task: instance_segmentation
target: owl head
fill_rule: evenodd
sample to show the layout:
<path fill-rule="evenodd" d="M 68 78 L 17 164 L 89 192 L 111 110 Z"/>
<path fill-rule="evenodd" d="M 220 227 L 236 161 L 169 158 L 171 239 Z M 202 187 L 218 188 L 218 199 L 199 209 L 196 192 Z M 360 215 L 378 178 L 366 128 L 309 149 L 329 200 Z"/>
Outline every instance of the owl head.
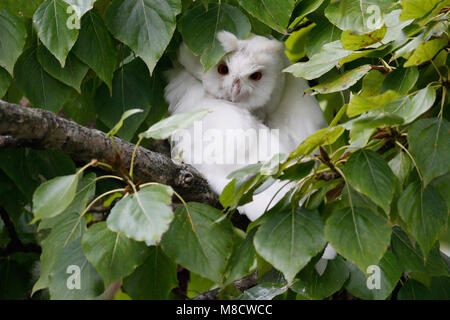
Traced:
<path fill-rule="evenodd" d="M 222 31 L 217 34 L 217 38 L 226 52 L 226 54 L 219 64 L 207 71 L 202 77 L 203 86 L 206 92 L 215 98 L 229 101 L 235 104 L 252 110 L 267 105 L 274 95 L 278 88 L 283 88 L 284 76 L 282 72 L 285 66 L 284 44 L 278 41 L 260 36 L 254 35 L 247 39 L 243 40 L 238 39 L 234 34 L 226 31 Z"/>

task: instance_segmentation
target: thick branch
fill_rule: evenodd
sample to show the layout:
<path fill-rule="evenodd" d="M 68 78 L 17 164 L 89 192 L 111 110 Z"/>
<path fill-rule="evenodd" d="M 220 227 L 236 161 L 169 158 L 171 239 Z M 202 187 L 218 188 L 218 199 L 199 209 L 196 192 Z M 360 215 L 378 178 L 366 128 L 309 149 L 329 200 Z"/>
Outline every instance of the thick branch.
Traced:
<path fill-rule="evenodd" d="M 244 291 L 254 286 L 258 283 L 258 280 L 256 272 L 255 273 L 234 282 L 233 281 L 233 285 L 237 287 L 239 290 Z M 218 288 L 215 289 L 211 290 L 200 294 L 193 298 L 193 300 L 216 300 L 220 289 Z"/>
<path fill-rule="evenodd" d="M 8 103 L 0 100 L 0 136 L 6 136 L 0 140 L 0 145 L 7 146 L 25 146 L 35 148 L 60 151 L 66 154 L 76 161 L 87 163 L 94 159 L 104 162 L 111 162 L 114 158 L 115 152 L 112 140 L 99 130 L 86 128 L 72 121 L 60 117 L 48 111 Z M 172 186 L 185 200 L 202 202 L 213 205 L 217 204 L 217 196 L 211 191 L 206 180 L 192 166 L 172 161 L 168 156 L 139 147 L 135 161 L 134 175 L 137 181 L 148 182 L 153 181 Z M 122 160 L 125 166 L 129 167 L 133 150 L 135 145 L 119 138 L 114 138 Z"/>

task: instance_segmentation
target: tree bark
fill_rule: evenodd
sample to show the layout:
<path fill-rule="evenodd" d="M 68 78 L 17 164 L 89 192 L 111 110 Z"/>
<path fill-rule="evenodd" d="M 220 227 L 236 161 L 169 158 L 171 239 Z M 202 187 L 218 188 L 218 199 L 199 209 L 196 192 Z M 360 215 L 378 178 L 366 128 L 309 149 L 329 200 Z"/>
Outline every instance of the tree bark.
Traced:
<path fill-rule="evenodd" d="M 130 165 L 132 154 L 136 145 L 116 137 L 112 138 L 108 137 L 101 131 L 84 127 L 70 120 L 58 116 L 51 112 L 45 110 L 25 107 L 0 100 L 0 136 L 0 147 L 27 147 L 60 151 L 71 157 L 74 161 L 87 163 L 94 159 L 102 162 L 111 163 L 115 157 L 116 153 L 112 140 L 114 140 L 124 166 L 128 169 Z M 213 205 L 217 205 L 217 196 L 210 188 L 205 178 L 192 166 L 174 161 L 165 155 L 143 148 L 139 147 L 136 154 L 134 169 L 134 177 L 136 181 L 147 182 L 156 182 L 172 186 L 186 201 L 196 201 Z"/>
<path fill-rule="evenodd" d="M 255 271 L 254 273 L 248 276 L 234 282 L 233 281 L 233 285 L 241 291 L 243 292 L 248 289 L 256 285 L 257 285 L 258 281 L 257 273 Z M 218 298 L 217 296 L 220 290 L 221 289 L 217 288 L 212 290 L 204 292 L 198 295 L 191 300 L 217 300 Z"/>

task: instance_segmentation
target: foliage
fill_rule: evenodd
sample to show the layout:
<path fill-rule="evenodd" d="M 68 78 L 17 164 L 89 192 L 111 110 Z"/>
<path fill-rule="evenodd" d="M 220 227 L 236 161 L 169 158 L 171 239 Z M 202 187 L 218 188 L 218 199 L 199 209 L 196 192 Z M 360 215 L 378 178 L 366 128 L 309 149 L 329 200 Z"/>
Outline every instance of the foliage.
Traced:
<path fill-rule="evenodd" d="M 36 253 L 0 255 L 0 298 L 30 297 L 43 299 L 47 288 L 51 299 L 86 299 L 96 297 L 111 283 L 122 280 L 122 289 L 132 299 L 177 299 L 177 263 L 191 272 L 187 293 L 189 297 L 218 286 L 224 298 L 259 299 L 285 298 L 314 299 L 332 298 L 346 291 L 361 299 L 448 299 L 450 259 L 439 249 L 448 227 L 450 178 L 449 67 L 449 1 L 389 0 L 334 1 L 324 0 L 265 0 L 263 7 L 259 1 L 229 0 L 5 0 L 0 5 L 0 99 L 17 103 L 25 96 L 31 105 L 65 115 L 83 125 L 91 124 L 104 131 L 139 144 L 151 139 L 162 139 L 206 115 L 207 110 L 163 119 L 168 109 L 163 97 L 164 72 L 169 69 L 182 40 L 199 56 L 206 70 L 218 62 L 225 53 L 214 35 L 223 28 L 244 39 L 251 32 L 286 40 L 289 57 L 297 60 L 285 72 L 311 81 L 310 94 L 316 94 L 330 126 L 305 139 L 274 171 L 261 164 L 249 166 L 229 176 L 232 180 L 220 197 L 224 212 L 205 204 L 187 203 L 169 186 L 133 180 L 133 167 L 128 174 L 107 175 L 96 167 L 109 169 L 111 164 L 92 162 L 76 170 L 73 161 L 59 153 L 26 149 L 5 149 L 0 151 L 0 207 L 4 219 L 0 221 L 0 248 L 6 248 L 13 240 L 6 220 L 12 223 L 21 242 L 40 245 L 40 278 L 30 280 L 32 266 L 39 257 Z M 295 182 L 289 194 L 243 232 L 229 222 L 237 207 L 250 200 L 254 191 L 274 178 Z M 253 273 L 258 265 L 258 285 L 243 293 L 229 288 L 232 282 Z M 337 259 L 329 261 L 323 274 L 314 268 L 328 242 L 338 251 Z M 70 290 L 67 286 L 69 264 L 81 267 L 81 289 Z M 368 289 L 366 282 L 373 264 L 381 269 L 381 289 Z M 176 210 L 171 209 L 176 199 L 182 202 Z M 311 162 L 312 153 L 319 164 Z"/>

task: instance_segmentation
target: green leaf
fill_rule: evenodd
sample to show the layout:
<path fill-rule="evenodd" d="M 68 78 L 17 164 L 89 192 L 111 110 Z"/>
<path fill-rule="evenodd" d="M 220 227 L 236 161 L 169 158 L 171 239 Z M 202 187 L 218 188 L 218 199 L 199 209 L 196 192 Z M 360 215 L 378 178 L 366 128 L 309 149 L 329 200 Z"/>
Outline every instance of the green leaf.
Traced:
<path fill-rule="evenodd" d="M 379 94 L 381 90 L 382 86 L 382 84 L 386 76 L 380 72 L 376 70 L 372 70 L 363 78 L 362 83 L 362 85 L 361 90 L 359 94 L 361 96 L 374 96 Z"/>
<path fill-rule="evenodd" d="M 145 241 L 149 244 L 159 241 L 163 233 L 167 231 L 173 218 L 173 213 L 170 205 L 173 192 L 171 187 L 164 185 L 151 185 L 141 189 L 136 193 L 130 195 L 120 200 L 112 209 L 107 219 L 108 228 L 113 231 L 122 233 L 132 239 L 139 241 Z"/>
<path fill-rule="evenodd" d="M 353 117 L 370 110 L 380 108 L 382 107 L 391 101 L 397 99 L 400 95 L 394 91 L 390 90 L 381 94 L 372 96 L 360 95 L 354 95 L 351 99 L 349 105 L 347 109 L 347 114 L 349 117 Z"/>
<path fill-rule="evenodd" d="M 81 21 L 81 29 L 79 34 L 79 38 L 73 48 L 73 53 L 83 62 L 95 71 L 97 74 L 108 86 L 112 91 L 112 83 L 116 62 L 116 58 L 117 52 L 113 42 L 113 39 L 109 33 L 101 17 L 94 11 L 90 11 Z"/>
<path fill-rule="evenodd" d="M 398 300 L 450 300 L 450 293 L 448 288 L 450 287 L 450 277 L 439 277 L 437 278 L 432 278 L 430 288 L 425 287 L 424 285 L 417 281 L 413 279 L 409 279 L 406 283 L 400 290 L 398 294 Z"/>
<path fill-rule="evenodd" d="M 3 0 L 0 4 L 0 9 L 6 9 L 12 13 L 16 14 L 18 16 L 23 16 L 27 18 L 32 18 L 33 14 L 43 1 L 44 0 Z"/>
<path fill-rule="evenodd" d="M 14 183 L 27 198 L 31 202 L 32 197 L 35 190 L 42 182 L 42 178 L 49 180 L 55 177 L 63 175 L 67 175 L 75 172 L 75 167 L 72 161 L 66 156 L 58 152 L 38 150 L 33 150 L 22 148 L 7 148 L 0 151 L 0 167 L 3 171 Z"/>
<path fill-rule="evenodd" d="M 81 214 L 88 204 L 89 200 L 92 200 L 95 194 L 96 186 L 96 177 L 95 173 L 89 173 L 84 175 L 82 179 L 78 182 L 77 191 L 75 197 L 71 204 L 58 216 L 40 221 L 39 225 L 38 230 L 49 228 L 53 228 L 60 223 L 61 216 L 65 216 L 74 213 Z"/>
<path fill-rule="evenodd" d="M 285 42 L 285 49 L 286 47 L 285 53 L 287 57 L 288 57 L 290 61 L 295 62 L 303 58 L 306 54 L 305 47 L 306 43 L 306 39 L 308 35 L 315 26 L 315 23 L 308 26 L 297 31 L 292 32 Z"/>
<path fill-rule="evenodd" d="M 406 32 L 407 32 L 405 28 L 414 22 L 414 20 L 401 21 L 399 18 L 402 10 L 396 9 L 384 16 L 384 21 L 387 28 L 386 36 L 384 38 L 381 42 L 385 44 L 390 43 L 388 42 L 393 42 L 394 49 L 406 43 L 408 39 Z"/>
<path fill-rule="evenodd" d="M 25 25 L 22 20 L 5 10 L 0 10 L 0 30 L 3 30 L 0 34 L 0 67 L 5 68 L 12 76 L 14 65 L 21 54 L 26 42 L 27 33 Z"/>
<path fill-rule="evenodd" d="M 407 43 L 394 52 L 393 57 L 393 59 L 396 59 L 400 57 L 403 57 L 407 59 L 411 56 L 411 52 L 415 50 L 419 45 L 425 41 L 425 32 L 422 32 Z"/>
<path fill-rule="evenodd" d="M 379 113 L 378 115 L 372 116 L 369 114 L 365 114 L 353 120 L 341 125 L 346 128 L 351 128 L 350 135 L 350 140 L 352 147 L 358 148 L 359 147 L 363 147 L 367 144 L 370 137 L 375 130 L 375 128 L 387 126 L 394 126 L 403 124 L 404 122 L 402 118 L 398 116 L 392 114 L 386 113 Z"/>
<path fill-rule="evenodd" d="M 216 286 L 214 282 L 208 279 L 202 277 L 191 271 L 190 272 L 190 276 L 189 281 L 187 285 L 187 295 L 189 298 L 193 298 L 199 294 L 200 293 L 205 292 L 212 289 Z"/>
<path fill-rule="evenodd" d="M 362 49 L 381 41 L 384 37 L 386 33 L 386 26 L 382 25 L 384 26 L 371 32 L 360 35 L 350 30 L 344 31 L 341 36 L 341 41 L 344 49 L 349 50 L 357 50 Z"/>
<path fill-rule="evenodd" d="M 371 70 L 371 65 L 364 65 L 346 72 L 332 79 L 328 80 L 305 91 L 313 90 L 315 95 L 316 93 L 324 94 L 342 91 L 347 89 L 354 85 L 358 81 Z"/>
<path fill-rule="evenodd" d="M 104 290 L 103 282 L 94 267 L 88 261 L 83 252 L 81 244 L 81 239 L 70 242 L 61 252 L 50 274 L 50 285 L 49 287 L 51 300 L 73 300 L 90 299 L 100 295 Z M 79 278 L 79 289 L 70 289 L 72 285 L 76 285 L 76 278 Z"/>
<path fill-rule="evenodd" d="M 436 4 L 440 3 L 443 0 L 402 0 L 402 5 L 403 9 L 401 13 L 400 18 L 402 20 L 416 19 L 424 16 L 434 8 Z"/>
<path fill-rule="evenodd" d="M 237 179 L 246 178 L 250 176 L 258 174 L 261 169 L 262 165 L 261 161 L 253 164 L 247 165 L 239 169 L 234 171 L 227 176 L 227 179 Z"/>
<path fill-rule="evenodd" d="M 288 286 L 282 284 L 278 284 L 274 283 L 264 282 L 253 287 L 243 292 L 243 294 L 236 298 L 236 300 L 272 300 L 277 296 L 283 294 L 288 288 Z"/>
<path fill-rule="evenodd" d="M 295 7 L 297 1 L 293 0 L 239 0 L 240 5 L 247 11 L 252 15 L 272 28 L 276 30 L 281 33 L 287 33 L 287 27 L 293 11 Z"/>
<path fill-rule="evenodd" d="M 308 155 L 320 146 L 331 145 L 344 133 L 345 129 L 339 125 L 334 127 L 330 127 L 321 129 L 311 135 L 306 139 L 291 153 L 290 158 L 295 158 L 301 155 Z"/>
<path fill-rule="evenodd" d="M 87 12 L 92 9 L 94 4 L 97 0 L 62 0 L 71 6 L 73 8 L 77 15 L 79 19 Z"/>
<path fill-rule="evenodd" d="M 342 31 L 334 25 L 329 22 L 326 18 L 322 18 L 312 30 L 308 34 L 305 42 L 305 49 L 307 56 L 311 58 L 311 57 L 320 52 L 322 47 L 326 44 L 330 43 L 337 40 L 340 40 Z"/>
<path fill-rule="evenodd" d="M 28 297 L 26 293 L 29 289 L 29 283 L 31 276 L 29 270 L 24 266 L 10 256 L 11 257 L 0 259 L 0 299 L 5 300 L 19 300 L 24 299 Z"/>
<path fill-rule="evenodd" d="M 450 278 L 448 277 L 440 277 L 438 278 L 433 278 L 431 282 L 431 286 L 430 289 L 432 297 L 435 300 L 450 300 L 450 290 L 449 292 L 450 284 Z"/>
<path fill-rule="evenodd" d="M 172 37 L 176 27 L 176 17 L 181 11 L 181 0 L 113 0 L 106 13 L 105 20 L 106 24 L 114 37 L 129 46 L 146 64 L 151 74 L 155 68 L 156 64 L 163 54 Z"/>
<path fill-rule="evenodd" d="M 4 97 L 11 83 L 12 79 L 9 73 L 4 69 L 0 67 L 0 99 Z"/>
<path fill-rule="evenodd" d="M 396 286 L 402 274 L 402 269 L 395 255 L 388 251 L 387 250 L 383 257 L 377 266 L 381 269 L 379 274 L 380 280 L 380 287 L 378 288 L 369 289 L 367 285 L 368 280 L 367 275 L 363 272 L 355 265 L 348 262 L 348 266 L 350 270 L 350 278 L 345 287 L 351 294 L 362 299 L 369 300 L 383 300 L 388 298 Z M 371 275 L 375 276 L 378 274 L 374 273 Z"/>
<path fill-rule="evenodd" d="M 325 247 L 326 241 L 323 233 L 324 225 L 322 219 L 317 211 L 297 208 L 296 210 L 288 210 L 269 217 L 259 228 L 255 236 L 254 243 L 257 253 L 277 269 L 281 271 L 288 282 L 291 283 L 298 272 L 317 254 Z"/>
<path fill-rule="evenodd" d="M 440 194 L 442 198 L 446 203 L 448 209 L 450 214 L 450 173 L 448 173 L 435 179 L 431 182 L 431 184 Z"/>
<path fill-rule="evenodd" d="M 323 46 L 320 52 L 312 56 L 308 62 L 302 62 L 294 64 L 282 71 L 292 73 L 296 77 L 301 77 L 307 80 L 311 80 L 319 77 L 334 68 L 337 63 L 342 59 L 350 55 L 354 51 L 343 49 L 340 41 L 333 41 L 335 42 L 328 43 Z"/>
<path fill-rule="evenodd" d="M 77 59 L 73 54 L 69 54 L 66 61 L 65 67 L 62 69 L 60 64 L 52 54 L 43 46 L 39 46 L 37 52 L 37 57 L 39 62 L 45 71 L 50 75 L 56 79 L 73 88 L 81 94 L 81 84 L 88 71 L 88 67 Z"/>
<path fill-rule="evenodd" d="M 70 20 L 70 15 L 67 11 L 68 5 L 61 0 L 45 0 L 35 13 L 33 17 L 33 24 L 38 34 L 41 41 L 58 60 L 63 68 L 64 67 L 67 55 L 77 40 L 78 34 L 78 30 L 69 28 L 68 23 Z"/>
<path fill-rule="evenodd" d="M 122 115 L 118 123 L 108 132 L 106 136 L 111 137 L 109 136 L 114 136 L 120 129 L 123 125 L 125 120 L 135 114 L 138 113 L 144 112 L 144 110 L 140 109 L 131 109 L 126 111 L 122 114 Z"/>
<path fill-rule="evenodd" d="M 87 126 L 95 120 L 96 115 L 93 97 L 87 94 L 81 95 L 77 93 L 73 92 L 66 101 L 63 106 L 64 114 L 70 119 L 83 126 Z"/>
<path fill-rule="evenodd" d="M 383 158 L 375 152 L 370 150 L 359 150 L 352 154 L 345 165 L 344 172 L 349 184 L 359 192 L 369 197 L 374 202 L 385 210 L 385 212 L 389 212 L 390 208 L 390 204 L 394 196 L 395 190 L 396 179 L 391 169 Z"/>
<path fill-rule="evenodd" d="M 48 180 L 56 177 L 73 173 L 76 171 L 75 165 L 69 156 L 61 152 L 48 150 L 35 150 L 29 149 L 26 153 L 26 165 L 30 176 L 40 183 L 42 182 L 42 177 L 44 177 Z M 87 180 L 91 181 L 96 178 L 94 173 L 89 173 L 83 177 L 82 181 Z"/>
<path fill-rule="evenodd" d="M 435 39 L 420 43 L 419 45 L 412 54 L 410 58 L 405 62 L 404 67 L 408 67 L 415 66 L 433 59 L 438 52 L 447 45 L 448 41 L 447 39 L 442 38 L 440 39 Z"/>
<path fill-rule="evenodd" d="M 33 205 L 34 221 L 51 218 L 56 216 L 62 212 L 68 207 L 75 197 L 80 174 L 73 174 L 54 178 L 44 183 L 37 188 L 33 195 Z"/>
<path fill-rule="evenodd" d="M 429 12 L 423 17 L 418 20 L 418 25 L 420 26 L 424 26 L 435 19 L 439 14 L 445 13 L 445 11 L 442 11 L 450 7 L 450 2 L 449 0 L 445 0 L 443 1 L 439 1 L 430 12 Z"/>
<path fill-rule="evenodd" d="M 101 121 L 109 128 L 113 128 L 120 120 L 123 114 L 128 110 L 138 108 L 145 111 L 126 120 L 116 135 L 126 140 L 131 140 L 148 115 L 153 105 L 153 93 L 150 89 L 153 85 L 158 84 L 158 80 L 149 77 L 148 73 L 142 71 L 145 65 L 140 59 L 135 59 L 115 72 L 113 83 L 112 97 L 106 85 L 102 85 L 97 92 L 94 100 L 98 115 Z"/>
<path fill-rule="evenodd" d="M 359 117 L 342 125 L 342 126 L 347 128 L 351 128 L 350 133 L 350 142 L 352 147 L 356 148 L 360 148 L 366 146 L 370 137 L 374 133 L 376 128 L 381 127 L 390 126 L 394 126 L 399 125 L 403 123 L 403 119 L 395 115 L 387 113 L 381 113 L 376 116 L 370 116 L 366 114 Z"/>
<path fill-rule="evenodd" d="M 339 254 L 340 254 L 348 260 L 356 264 L 359 268 L 365 272 L 368 266 L 377 264 L 384 255 L 389 244 L 391 233 L 391 229 L 386 219 L 375 214 L 367 208 L 353 207 L 347 207 L 334 212 L 326 222 L 325 229 L 325 235 L 327 239 Z"/>
<path fill-rule="evenodd" d="M 327 265 L 323 274 L 321 275 L 317 272 L 313 265 L 311 264 L 299 273 L 297 282 L 296 280 L 290 289 L 310 299 L 319 300 L 329 297 L 340 289 L 341 289 L 348 278 L 350 273 L 343 259 L 338 256 L 337 258 L 327 261 Z"/>
<path fill-rule="evenodd" d="M 71 89 L 47 74 L 39 63 L 37 57 L 37 48 L 35 47 L 24 52 L 19 58 L 15 66 L 14 71 L 15 80 L 19 88 L 30 101 L 33 106 L 49 110 L 55 113 L 59 111 L 71 91 Z"/>
<path fill-rule="evenodd" d="M 409 95 L 402 97 L 396 99 L 386 103 L 382 108 L 373 109 L 369 112 L 369 116 L 379 115 L 386 113 L 394 115 L 403 118 L 404 121 L 403 124 L 407 124 L 412 122 L 432 107 L 435 101 L 436 97 L 436 89 L 431 87 L 427 87 L 422 89 L 413 95 Z M 392 91 L 388 91 L 384 93 L 387 94 Z"/>
<path fill-rule="evenodd" d="M 186 44 L 192 52 L 197 55 L 201 55 L 201 62 L 206 72 L 213 66 L 217 64 L 224 55 L 225 52 L 216 36 L 219 31 L 225 30 L 235 34 L 238 38 L 243 39 L 247 37 L 252 29 L 248 18 L 237 8 L 225 3 L 211 3 L 207 9 L 202 6 L 197 6 L 185 12 L 179 22 L 178 27 Z"/>
<path fill-rule="evenodd" d="M 383 81 L 381 91 L 384 92 L 391 90 L 395 91 L 401 95 L 405 95 L 413 88 L 417 81 L 419 77 L 419 71 L 415 66 L 410 68 L 399 68 L 392 71 Z"/>
<path fill-rule="evenodd" d="M 436 241 L 447 226 L 447 220 L 448 212 L 445 203 L 433 186 L 429 185 L 424 189 L 420 182 L 413 182 L 405 189 L 398 202 L 398 210 L 402 219 L 406 224 L 409 232 L 419 244 L 425 256 L 426 257 Z"/>
<path fill-rule="evenodd" d="M 49 277 L 50 273 L 54 271 L 55 267 L 60 261 L 60 253 L 72 242 L 81 239 L 82 234 L 86 231 L 86 220 L 78 214 L 71 212 L 57 216 L 52 219 L 42 221 L 40 224 L 40 228 L 44 229 L 43 223 L 50 221 L 53 223 L 44 227 L 47 228 L 52 228 L 50 234 L 41 242 L 42 252 L 40 259 L 41 263 L 40 272 L 40 276 L 38 280 L 34 285 L 32 293 L 50 286 Z"/>
<path fill-rule="evenodd" d="M 233 251 L 228 261 L 227 266 L 225 273 L 225 277 L 224 286 L 232 283 L 232 282 L 243 278 L 251 273 L 252 273 L 256 260 L 256 253 L 253 244 L 254 235 L 256 230 L 256 228 L 248 233 L 247 237 L 238 245 L 233 248 Z"/>
<path fill-rule="evenodd" d="M 142 264 L 149 253 L 145 244 L 141 242 L 137 242 L 131 239 L 127 238 L 122 234 L 113 232 L 107 228 L 106 222 L 99 222 L 90 227 L 83 236 L 82 241 L 83 250 L 88 260 L 96 269 L 104 281 L 105 289 L 112 283 L 121 279 L 131 274 L 138 266 Z"/>
<path fill-rule="evenodd" d="M 233 244 L 233 231 L 231 223 L 227 219 L 223 219 L 223 214 L 218 210 L 210 206 L 198 203 L 188 203 L 188 212 L 184 206 L 177 209 L 175 213 L 175 217 L 168 231 L 163 236 L 161 243 L 163 251 L 171 258 L 191 271 L 220 284 L 223 280 L 224 274 L 226 270 L 226 261 L 230 257 Z"/>
<path fill-rule="evenodd" d="M 342 58 L 339 62 L 339 66 L 341 67 L 345 65 L 347 63 L 363 58 L 374 58 L 378 59 L 384 57 L 389 51 L 390 53 L 390 45 L 386 44 L 373 49 L 367 49 L 359 51 L 353 51 L 351 54 L 346 57 Z"/>
<path fill-rule="evenodd" d="M 282 163 L 288 160 L 288 154 L 279 153 L 274 155 L 270 159 L 263 162 L 260 171 L 261 175 L 265 176 L 272 175 L 276 174 L 278 171 L 281 164 Z"/>
<path fill-rule="evenodd" d="M 393 172 L 402 184 L 403 184 L 412 168 L 412 164 L 410 159 L 406 153 L 401 151 L 392 159 L 388 163 Z"/>
<path fill-rule="evenodd" d="M 317 10 L 323 4 L 324 0 L 302 0 L 300 1 L 296 1 L 296 6 L 291 16 L 291 18 L 293 17 L 297 17 L 294 19 L 301 21 L 304 17 L 313 12 Z"/>
<path fill-rule="evenodd" d="M 405 284 L 399 291 L 397 298 L 399 300 L 429 300 L 431 299 L 429 289 L 423 285 L 423 284 L 413 279 L 408 279 L 408 280 Z"/>
<path fill-rule="evenodd" d="M 233 178 L 233 180 L 226 185 L 219 197 L 220 202 L 224 208 L 230 207 L 231 208 L 236 208 L 239 204 L 243 204 L 241 200 L 244 194 L 256 186 L 262 179 L 262 175 L 249 175 L 239 178 Z M 251 197 L 250 200 L 247 196 L 247 202 L 251 201 Z"/>
<path fill-rule="evenodd" d="M 413 244 L 408 237 L 408 235 L 396 226 L 393 230 L 391 243 L 392 251 L 397 258 L 402 267 L 405 272 L 420 272 L 428 274 L 432 276 L 441 276 L 448 275 L 448 271 L 440 252 L 439 242 L 436 242 L 426 258 L 426 260 L 417 242 Z"/>
<path fill-rule="evenodd" d="M 132 299 L 139 300 L 161 300 L 168 299 L 172 289 L 178 286 L 177 273 L 177 264 L 168 258 L 164 253 L 159 246 L 153 246 L 147 249 L 149 251 L 149 255 L 141 266 L 140 266 L 129 276 L 122 281 L 126 292 L 130 295 Z"/>
<path fill-rule="evenodd" d="M 250 15 L 246 15 L 249 20 L 251 25 L 251 32 L 257 35 L 266 36 L 266 37 L 271 34 L 272 30 L 269 26 L 265 24 L 256 18 Z"/>
<path fill-rule="evenodd" d="M 380 215 L 384 215 L 384 211 L 380 208 L 371 200 L 367 197 L 358 192 L 354 189 L 352 187 L 348 188 L 343 188 L 342 191 L 341 202 L 342 200 L 342 206 L 346 206 L 346 203 L 350 203 L 350 196 L 351 198 L 351 202 L 354 207 L 365 208 L 375 213 L 379 213 Z M 350 195 L 349 197 L 349 193 L 350 191 Z"/>
<path fill-rule="evenodd" d="M 315 163 L 316 162 L 312 160 L 310 161 L 309 161 L 297 163 L 291 166 L 284 170 L 282 175 L 280 176 L 280 180 L 285 180 L 298 181 L 308 175 L 314 167 Z"/>
<path fill-rule="evenodd" d="M 450 162 L 448 157 L 450 153 L 450 138 L 449 140 L 450 125 L 447 120 L 440 118 L 433 118 L 429 119 L 421 119 L 414 123 L 408 130 L 408 137 L 409 149 L 423 177 L 425 187 L 435 178 L 450 172 Z"/>
<path fill-rule="evenodd" d="M 392 5 L 394 4 L 394 0 L 365 0 L 355 1 L 343 0 L 341 1 L 331 2 L 325 10 L 325 16 L 334 24 L 342 30 L 350 30 L 362 33 L 367 33 L 379 28 L 380 28 L 383 21 L 383 15 L 391 10 Z M 374 6 L 376 6 L 377 10 L 373 10 Z"/>
<path fill-rule="evenodd" d="M 196 121 L 200 121 L 211 111 L 206 109 L 200 109 L 190 112 L 178 113 L 162 120 L 151 126 L 148 130 L 144 132 L 139 134 L 139 137 L 158 139 L 166 139 L 179 129 L 189 127 L 193 125 Z"/>

